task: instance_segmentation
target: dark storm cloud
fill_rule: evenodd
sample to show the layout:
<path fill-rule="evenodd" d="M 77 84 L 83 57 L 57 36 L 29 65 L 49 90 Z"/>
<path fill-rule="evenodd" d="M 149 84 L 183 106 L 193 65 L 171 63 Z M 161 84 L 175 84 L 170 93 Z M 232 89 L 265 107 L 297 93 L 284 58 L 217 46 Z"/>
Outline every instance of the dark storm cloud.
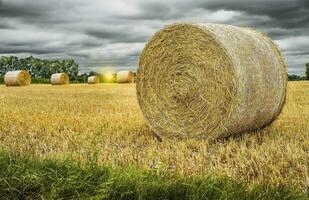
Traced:
<path fill-rule="evenodd" d="M 146 40 L 148 36 L 144 35 L 144 36 L 132 33 L 129 28 L 120 32 L 119 31 L 105 30 L 101 30 L 97 29 L 99 30 L 89 30 L 85 31 L 86 34 L 92 36 L 103 39 L 108 40 L 111 42 L 141 42 Z"/>
<path fill-rule="evenodd" d="M 299 27 L 301 28 L 305 25 L 309 25 L 309 16 L 308 12 L 309 12 L 308 0 L 257 0 L 251 1 L 253 0 L 243 1 L 245 0 L 225 1 L 220 0 L 216 1 L 212 1 L 199 4 L 206 9 L 217 10 L 223 9 L 226 10 L 240 11 L 244 12 L 249 15 L 253 15 L 266 16 L 270 17 L 272 23 L 266 24 L 264 25 L 269 25 L 287 28 L 295 28 Z"/>
<path fill-rule="evenodd" d="M 149 0 L 117 0 L 109 1 L 91 0 L 87 1 L 79 0 L 42 0 L 38 1 L 30 0 L 0 0 L 0 55 L 6 55 L 11 54 L 24 56 L 35 55 L 42 58 L 53 59 L 60 59 L 71 57 L 79 61 L 83 71 L 98 70 L 104 66 L 113 66 L 119 69 L 136 69 L 140 53 L 145 43 L 151 35 L 166 24 L 182 21 L 224 23 L 235 25 L 253 27 L 270 35 L 283 50 L 288 64 L 290 73 L 304 74 L 304 64 L 309 61 L 309 0 L 235 0 L 231 1 L 215 0 L 201 0 L 187 1 L 167 0 L 163 1 Z"/>
<path fill-rule="evenodd" d="M 291 56 L 295 55 L 304 56 L 309 55 L 309 53 L 308 49 L 303 50 L 305 51 L 299 51 L 289 52 L 289 55 L 293 55 Z"/>
<path fill-rule="evenodd" d="M 0 29 L 11 29 L 15 28 L 11 26 L 11 25 L 3 23 L 4 22 L 0 22 Z"/>
<path fill-rule="evenodd" d="M 139 11 L 141 11 L 132 16 L 125 16 L 130 19 L 149 20 L 154 20 L 152 19 L 161 20 L 170 20 L 180 18 L 185 16 L 185 12 L 178 12 L 180 11 L 184 9 L 185 8 L 179 8 L 176 6 L 172 5 L 168 5 L 169 3 L 167 0 L 166 4 L 159 1 L 156 1 L 152 2 L 143 2 L 138 5 Z"/>
<path fill-rule="evenodd" d="M 34 49 L 30 49 L 27 47 L 17 46 L 19 47 L 5 47 L 0 48 L 0 54 L 15 54 L 31 52 L 32 54 L 36 54 L 40 55 L 42 54 L 57 53 L 61 53 L 63 52 L 57 49 L 51 50 L 53 49 L 42 49 L 38 48 Z"/>
<path fill-rule="evenodd" d="M 0 1 L 0 16 L 3 17 L 37 17 L 41 16 L 42 13 L 41 10 L 35 9 L 34 4 L 30 3 L 26 3 L 10 1 L 6 2 L 2 1 Z"/>
<path fill-rule="evenodd" d="M 84 59 L 90 59 L 90 55 L 86 53 L 71 52 L 70 51 L 67 55 L 71 57 L 78 57 Z"/>

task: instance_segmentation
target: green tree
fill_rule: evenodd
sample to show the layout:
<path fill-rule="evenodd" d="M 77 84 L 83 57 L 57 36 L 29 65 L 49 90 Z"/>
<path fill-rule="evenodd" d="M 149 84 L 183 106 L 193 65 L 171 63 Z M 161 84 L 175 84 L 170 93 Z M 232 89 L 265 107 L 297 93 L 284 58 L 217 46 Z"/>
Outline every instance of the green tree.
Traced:
<path fill-rule="evenodd" d="M 13 56 L 5 57 L 7 56 L 3 56 L 1 57 L 0 58 L 0 77 L 5 75 L 7 71 L 24 69 L 25 70 L 26 70 L 30 73 L 33 78 L 45 79 L 49 79 L 53 73 L 65 72 L 69 74 L 71 80 L 78 80 L 79 64 L 77 63 L 72 59 L 62 60 L 63 61 L 55 60 L 51 61 L 47 60 L 43 60 L 32 56 L 25 58 L 18 59 L 20 58 Z"/>
<path fill-rule="evenodd" d="M 7 56 L 3 56 L 1 57 L 0 66 L 0 75 L 4 76 L 6 72 L 11 70 L 15 70 L 16 68 L 16 70 L 20 69 L 19 61 L 17 57 L 13 56 L 5 57 Z"/>
<path fill-rule="evenodd" d="M 65 73 L 69 73 L 68 74 L 72 80 L 73 80 L 77 79 L 79 70 L 79 64 L 77 63 L 72 59 L 67 59 L 69 60 L 63 60 L 62 63 L 62 71 L 67 72 Z"/>
<path fill-rule="evenodd" d="M 308 81 L 309 79 L 309 63 L 307 63 L 306 66 L 306 77 Z"/>

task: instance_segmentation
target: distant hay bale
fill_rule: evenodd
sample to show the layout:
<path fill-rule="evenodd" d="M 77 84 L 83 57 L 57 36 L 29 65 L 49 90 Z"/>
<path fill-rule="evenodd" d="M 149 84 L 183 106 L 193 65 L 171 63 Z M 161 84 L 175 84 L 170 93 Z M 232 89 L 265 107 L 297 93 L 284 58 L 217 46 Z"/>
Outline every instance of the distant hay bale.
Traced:
<path fill-rule="evenodd" d="M 134 76 L 133 72 L 129 71 L 121 71 L 117 73 L 117 83 L 134 83 Z"/>
<path fill-rule="evenodd" d="M 95 76 L 90 76 L 90 78 L 89 76 L 87 80 L 88 84 L 98 84 L 100 82 L 99 77 Z"/>
<path fill-rule="evenodd" d="M 148 125 L 160 136 L 168 136 L 182 138 L 220 138 L 258 129 L 270 124 L 280 113 L 285 102 L 287 82 L 287 68 L 283 57 L 278 47 L 264 34 L 252 29 L 219 24 L 175 24 L 166 27 L 155 34 L 145 47 L 140 58 L 137 80 L 137 96 L 139 104 Z"/>
<path fill-rule="evenodd" d="M 23 70 L 18 70 L 20 71 L 10 71 L 5 74 L 4 81 L 6 86 L 26 86 L 31 84 L 31 76 L 27 71 Z"/>
<path fill-rule="evenodd" d="M 65 85 L 69 84 L 69 76 L 65 73 L 55 73 L 57 74 L 53 74 L 51 77 L 51 84 L 54 85 Z"/>

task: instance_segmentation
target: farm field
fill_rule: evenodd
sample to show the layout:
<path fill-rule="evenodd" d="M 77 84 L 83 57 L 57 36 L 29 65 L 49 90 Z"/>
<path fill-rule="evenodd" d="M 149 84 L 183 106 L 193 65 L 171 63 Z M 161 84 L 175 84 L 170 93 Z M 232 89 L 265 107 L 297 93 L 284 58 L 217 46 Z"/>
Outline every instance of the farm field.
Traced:
<path fill-rule="evenodd" d="M 0 146 L 2 150 L 15 152 L 19 154 L 39 158 L 64 159 L 70 156 L 82 164 L 94 160 L 101 165 L 108 165 L 120 167 L 133 166 L 143 169 L 159 168 L 166 173 L 175 173 L 187 176 L 206 174 L 212 174 L 226 176 L 238 181 L 250 184 L 263 183 L 273 186 L 283 184 L 306 191 L 309 185 L 309 82 L 289 82 L 287 101 L 282 113 L 272 125 L 262 130 L 214 142 L 203 140 L 181 140 L 165 138 L 160 142 L 146 125 L 137 103 L 134 84 L 111 84 L 58 86 L 42 85 L 32 85 L 28 87 L 10 87 L 0 86 Z"/>

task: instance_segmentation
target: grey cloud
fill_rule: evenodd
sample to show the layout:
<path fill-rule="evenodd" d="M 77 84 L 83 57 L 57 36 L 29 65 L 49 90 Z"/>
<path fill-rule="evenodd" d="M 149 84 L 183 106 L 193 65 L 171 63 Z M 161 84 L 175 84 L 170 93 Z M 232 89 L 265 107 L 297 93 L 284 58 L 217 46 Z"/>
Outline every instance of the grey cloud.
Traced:
<path fill-rule="evenodd" d="M 308 14 L 309 10 L 308 2 L 305 0 L 264 0 L 254 1 L 250 0 L 246 1 L 241 0 L 231 1 L 225 1 L 219 0 L 215 1 L 200 3 L 199 5 L 207 9 L 214 9 L 216 10 L 220 9 L 240 11 L 244 12 L 251 15 L 256 15 L 269 16 L 272 20 L 272 26 L 276 26 L 288 28 L 292 28 L 303 27 L 304 25 L 308 25 L 309 21 L 308 22 L 309 16 Z"/>
<path fill-rule="evenodd" d="M 152 19 L 161 20 L 168 20 L 180 18 L 184 16 L 186 14 L 183 12 L 181 12 L 182 8 L 178 8 L 177 6 L 168 5 L 169 2 L 167 0 L 166 4 L 161 3 L 158 1 L 154 1 L 156 2 L 143 2 L 138 5 L 139 9 L 140 12 L 133 16 L 127 16 L 125 17 L 130 19 L 137 20 L 154 20 Z"/>
<path fill-rule="evenodd" d="M 73 52 L 69 52 L 68 55 L 72 57 L 77 57 L 83 59 L 90 59 L 90 55 L 86 53 Z"/>
<path fill-rule="evenodd" d="M 299 51 L 289 52 L 289 55 L 293 55 L 291 56 L 295 55 L 304 56 L 308 56 L 309 55 L 309 51 L 307 49 L 303 51 Z M 308 62 L 309 64 L 309 61 Z"/>
<path fill-rule="evenodd" d="M 120 32 L 116 31 L 100 30 L 86 30 L 85 33 L 92 36 L 106 40 L 108 40 L 111 42 L 138 42 L 145 41 L 147 37 L 145 36 L 141 36 L 134 34 L 130 33 L 127 29 L 127 32 L 124 31 Z"/>
<path fill-rule="evenodd" d="M 65 41 L 64 44 L 69 48 L 72 50 L 85 49 L 99 47 L 105 44 L 106 42 L 103 41 L 98 39 L 90 38 L 77 38 L 77 39 L 70 41 Z"/>
<path fill-rule="evenodd" d="M 36 54 L 40 55 L 41 54 L 58 53 L 63 53 L 65 52 L 58 49 L 54 49 L 38 48 L 30 48 L 26 46 L 15 46 L 5 47 L 5 46 L 0 48 L 0 54 L 15 54 L 31 52 L 31 54 Z"/>
<path fill-rule="evenodd" d="M 8 24 L 0 23 L 0 29 L 10 29 L 13 28 L 9 25 Z"/>
<path fill-rule="evenodd" d="M 42 15 L 42 14 L 41 10 L 35 9 L 34 4 L 25 2 L 26 3 L 20 2 L 9 1 L 3 2 L 5 1 L 0 1 L 0 16 L 5 17 L 14 17 L 12 18 L 21 17 L 38 17 Z"/>
<path fill-rule="evenodd" d="M 10 21 L 3 19 L 0 17 L 0 29 L 16 29 L 15 25 L 10 22 Z"/>
<path fill-rule="evenodd" d="M 83 71 L 97 70 L 106 65 L 114 66 L 118 69 L 136 69 L 140 53 L 145 43 L 155 31 L 167 24 L 181 21 L 227 23 L 234 25 L 254 27 L 270 35 L 284 50 L 290 73 L 304 74 L 304 63 L 309 61 L 308 51 L 309 47 L 309 0 L 236 0 L 232 1 L 214 0 L 202 0 L 188 1 L 166 0 L 162 2 L 154 0 L 133 0 L 129 1 L 121 0 L 106 1 L 94 0 L 85 1 L 81 0 L 42 0 L 38 1 L 30 0 L 0 0 L 0 54 L 33 55 L 43 58 L 51 59 L 72 57 L 79 61 Z"/>

